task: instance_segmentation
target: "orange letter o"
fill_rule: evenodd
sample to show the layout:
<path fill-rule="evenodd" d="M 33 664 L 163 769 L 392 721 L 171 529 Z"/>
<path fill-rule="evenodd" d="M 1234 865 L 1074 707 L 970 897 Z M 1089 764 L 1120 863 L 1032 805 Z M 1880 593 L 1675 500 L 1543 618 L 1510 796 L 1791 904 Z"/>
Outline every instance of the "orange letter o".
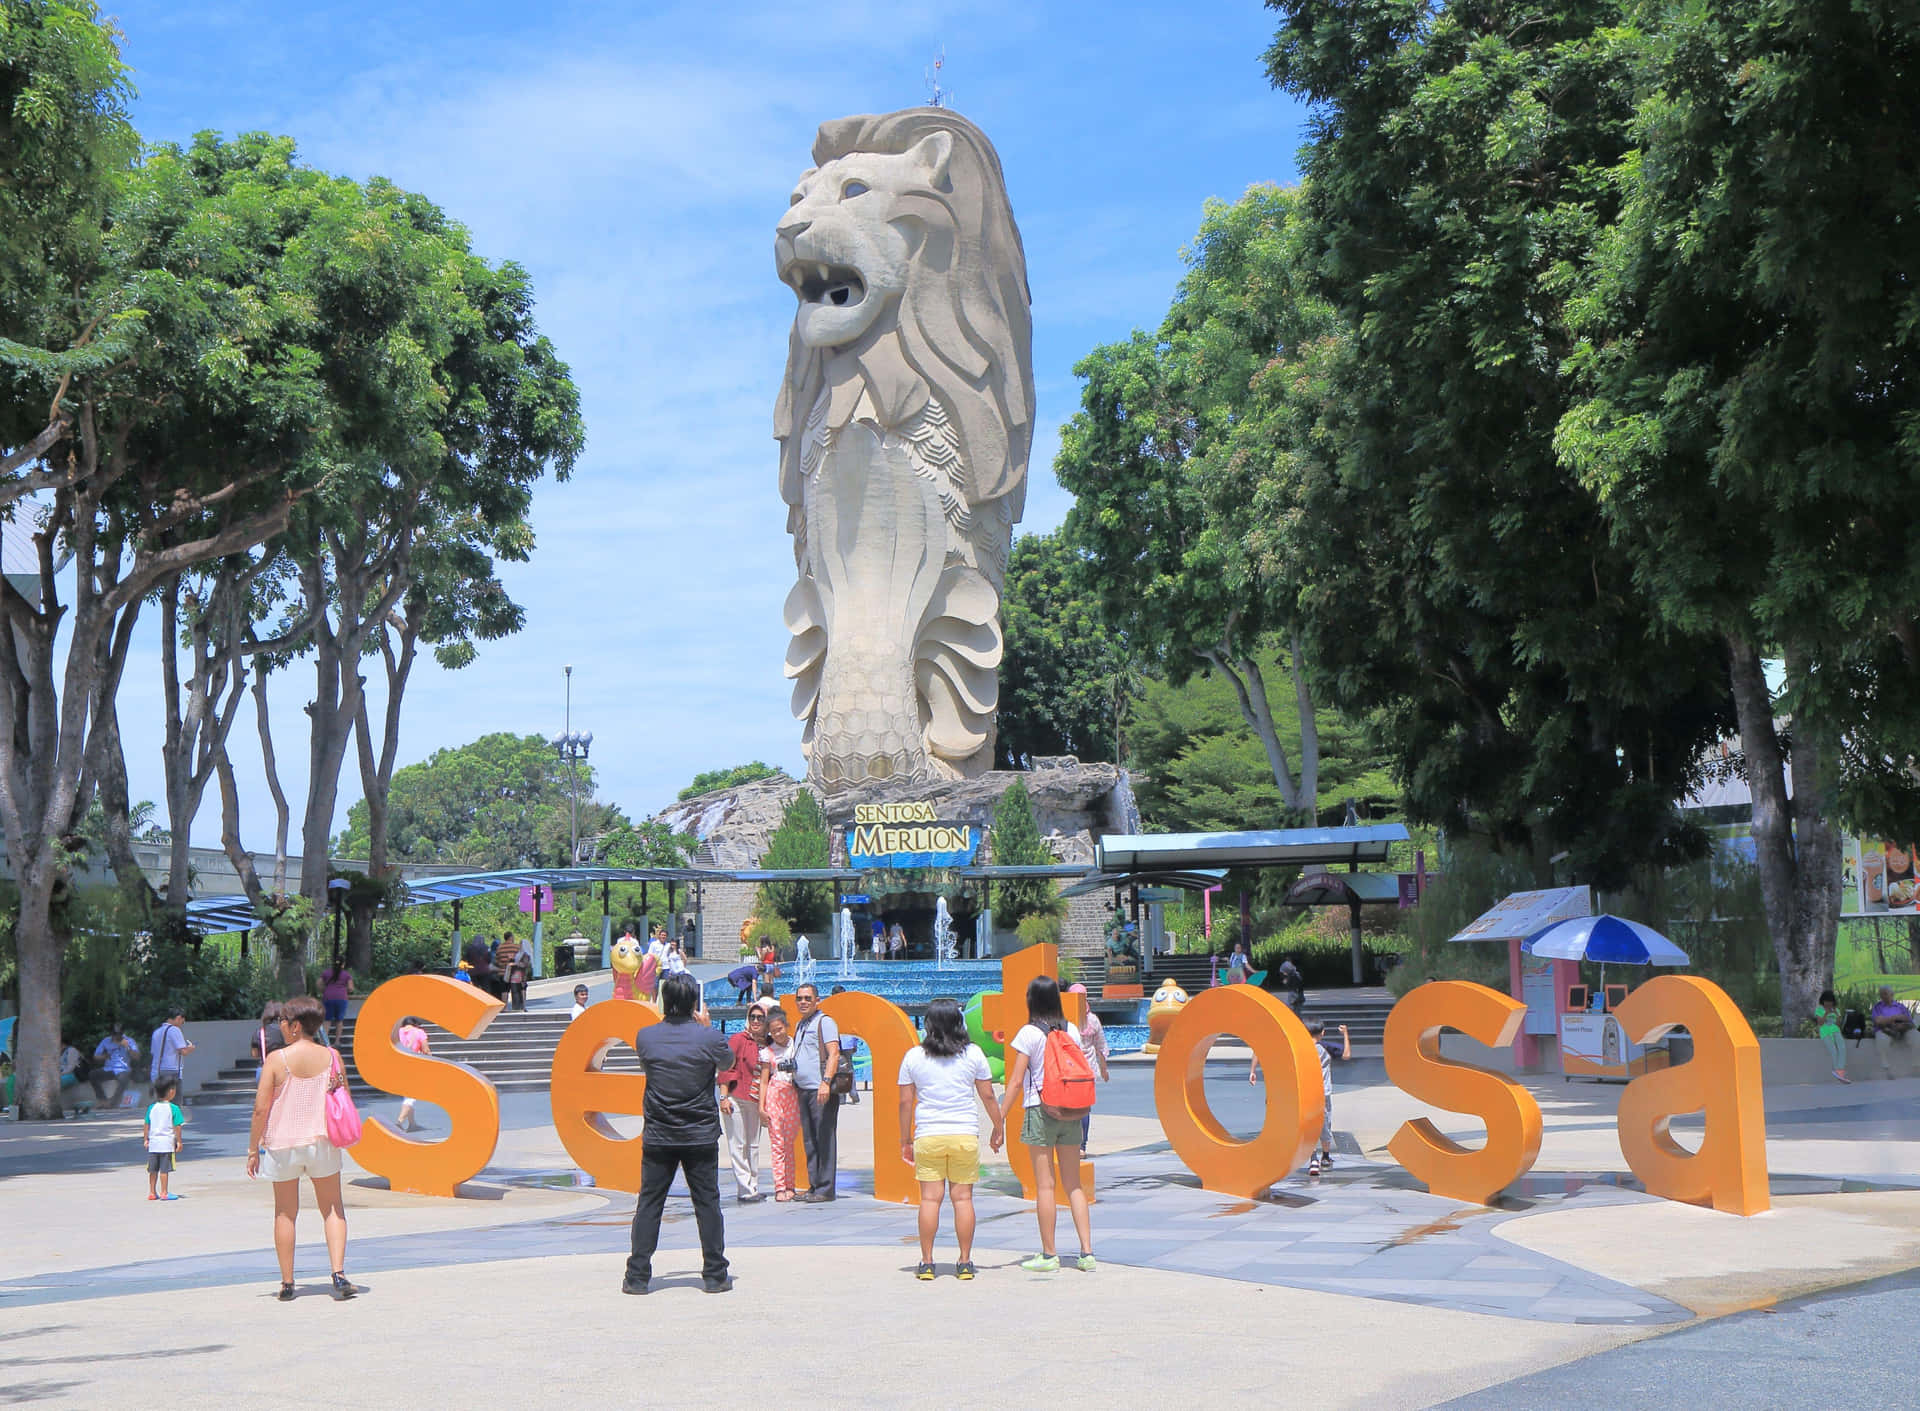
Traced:
<path fill-rule="evenodd" d="M 1204 990 L 1195 995 L 1171 1022 L 1155 1064 L 1155 1102 L 1160 1121 L 1175 1152 L 1207 1189 L 1248 1197 L 1260 1194 L 1299 1166 L 1318 1139 L 1324 1118 L 1324 1098 L 1313 1040 L 1292 1010 L 1267 992 L 1245 984 Z M 1266 1113 L 1260 1135 L 1245 1141 L 1232 1137 L 1213 1115 L 1204 1095 L 1204 1064 L 1214 1042 L 1225 1034 L 1247 1043 L 1266 1072 Z"/>
<path fill-rule="evenodd" d="M 1460 981 L 1436 981 L 1417 986 L 1393 1007 L 1384 1030 L 1384 1057 L 1389 1079 L 1406 1094 L 1439 1109 L 1476 1115 L 1487 1125 L 1487 1140 L 1477 1152 L 1451 1141 L 1424 1118 L 1404 1122 L 1388 1145 L 1389 1153 L 1435 1194 L 1485 1204 L 1532 1167 L 1540 1149 L 1543 1125 L 1539 1106 L 1527 1089 L 1502 1074 L 1470 1064 L 1441 1060 L 1438 1040 L 1442 1027 L 1452 1027 L 1493 1048 L 1510 1046 L 1527 1011 L 1524 1004 L 1482 985 Z"/>
<path fill-rule="evenodd" d="M 383 1091 L 439 1105 L 448 1113 L 451 1134 L 443 1140 L 427 1142 L 408 1137 L 374 1116 L 364 1120 L 362 1138 L 350 1154 L 366 1170 L 386 1178 L 392 1190 L 453 1197 L 460 1183 L 481 1172 L 495 1151 L 500 1131 L 498 1093 L 491 1081 L 465 1064 L 399 1051 L 393 1035 L 409 1014 L 443 1027 L 462 1039 L 472 1039 L 485 1030 L 504 1005 L 472 986 L 443 976 L 407 975 L 384 982 L 367 997 L 355 1022 L 353 1060 L 364 1082 Z"/>
<path fill-rule="evenodd" d="M 1697 976 L 1670 975 L 1653 978 L 1633 991 L 1614 1011 L 1630 1043 L 1652 1042 L 1675 1026 L 1684 1026 L 1694 1039 L 1694 1059 L 1676 1067 L 1653 1071 L 1631 1080 L 1620 1098 L 1617 1121 L 1619 1140 L 1627 1164 L 1653 1194 L 1745 1216 L 1770 1210 L 1760 1046 L 1742 1012 L 1718 986 Z M 1668 1135 L 1671 1116 L 1703 1110 L 1706 1130 L 1699 1151 L 1690 1154 Z"/>
<path fill-rule="evenodd" d="M 631 1043 L 642 1029 L 660 1021 L 660 1012 L 649 1004 L 628 1000 L 606 1000 L 589 1007 L 565 1029 L 552 1060 L 550 1097 L 553 1125 L 563 1146 L 579 1167 L 602 1188 L 637 1194 L 640 1184 L 643 1137 L 623 1138 L 605 1119 L 605 1113 L 642 1115 L 647 1080 L 644 1075 L 601 1072 L 603 1058 L 616 1042 Z"/>

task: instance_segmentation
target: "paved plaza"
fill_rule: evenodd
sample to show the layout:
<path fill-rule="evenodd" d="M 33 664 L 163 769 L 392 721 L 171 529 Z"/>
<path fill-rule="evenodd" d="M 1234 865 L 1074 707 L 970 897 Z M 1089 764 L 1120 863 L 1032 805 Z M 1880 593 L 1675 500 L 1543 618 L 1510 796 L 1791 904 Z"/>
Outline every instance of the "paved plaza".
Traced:
<path fill-rule="evenodd" d="M 1912 1311 L 1920 1238 L 1920 1080 L 1769 1093 L 1774 1210 L 1750 1221 L 1650 1198 L 1626 1176 L 1612 1132 L 1619 1087 L 1536 1081 L 1548 1129 L 1536 1171 L 1491 1210 L 1426 1194 L 1381 1150 L 1401 1120 L 1426 1112 L 1362 1061 L 1341 1071 L 1338 1163 L 1317 1185 L 1295 1176 L 1257 1202 L 1202 1191 L 1170 1150 L 1153 1114 L 1150 1066 L 1127 1064 L 1103 1092 L 1094 1135 L 1096 1274 L 1026 1275 L 1015 1265 L 1036 1246 L 1032 1216 L 1003 1164 L 990 1165 L 978 1197 L 980 1279 L 917 1284 L 911 1211 L 871 1200 L 870 1106 L 843 1112 L 841 1199 L 830 1206 L 726 1205 L 736 1289 L 719 1299 L 701 1294 L 690 1204 L 670 1200 L 653 1294 L 640 1301 L 617 1293 L 632 1198 L 579 1185 L 536 1093 L 502 1097 L 503 1135 L 491 1166 L 453 1202 L 398 1194 L 351 1166 L 349 1270 L 364 1293 L 349 1305 L 327 1300 L 318 1218 L 305 1212 L 299 1263 L 303 1297 L 275 1303 L 268 1190 L 244 1178 L 245 1107 L 196 1107 L 171 1206 L 145 1202 L 135 1119 L 106 1115 L 56 1124 L 0 1124 L 0 1170 L 9 1230 L 0 1275 L 0 1402 L 79 1407 L 189 1398 L 202 1407 L 253 1405 L 300 1357 L 324 1372 L 325 1400 L 336 1407 L 391 1406 L 397 1385 L 434 1388 L 428 1404 L 570 1406 L 596 1392 L 641 1405 L 679 1406 L 733 1395 L 792 1397 L 808 1367 L 820 1399 L 842 1405 L 914 1406 L 957 1385 L 970 1401 L 1112 1407 L 1182 1390 L 1239 1398 L 1296 1386 L 1322 1406 L 1577 1405 L 1602 1378 L 1655 1378 L 1669 1346 L 1683 1367 L 1750 1377 L 1767 1405 L 1812 1393 L 1833 1370 L 1814 1349 L 1781 1356 L 1778 1328 L 1819 1325 L 1821 1298 Z M 1250 1132 L 1261 1099 L 1237 1061 L 1209 1065 L 1208 1096 L 1228 1130 Z M 1819 1405 L 1855 1405 L 1842 1386 L 1825 1385 Z M 1473 1125 L 1431 1113 L 1455 1137 L 1474 1140 Z M 1910 1336 L 1883 1354 L 1914 1363 Z M 936 1256 L 950 1269 L 951 1236 L 944 1228 Z"/>

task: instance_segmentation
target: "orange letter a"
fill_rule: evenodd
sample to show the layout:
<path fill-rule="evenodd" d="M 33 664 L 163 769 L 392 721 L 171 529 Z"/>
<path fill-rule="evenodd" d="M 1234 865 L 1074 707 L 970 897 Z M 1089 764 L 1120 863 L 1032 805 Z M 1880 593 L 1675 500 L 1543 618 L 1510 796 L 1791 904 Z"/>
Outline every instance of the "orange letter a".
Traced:
<path fill-rule="evenodd" d="M 1759 1043 L 1739 1009 L 1719 987 L 1697 976 L 1670 975 L 1653 978 L 1632 992 L 1614 1011 L 1630 1042 L 1648 1043 L 1683 1025 L 1694 1040 L 1694 1059 L 1678 1066 L 1646 1073 L 1630 1082 L 1621 1097 L 1617 1118 L 1619 1142 L 1627 1164 L 1653 1194 L 1745 1216 L 1771 1209 L 1766 1158 L 1761 1056 Z M 1705 1113 L 1705 1135 L 1697 1152 L 1689 1153 L 1668 1135 L 1671 1116 L 1698 1111 Z"/>

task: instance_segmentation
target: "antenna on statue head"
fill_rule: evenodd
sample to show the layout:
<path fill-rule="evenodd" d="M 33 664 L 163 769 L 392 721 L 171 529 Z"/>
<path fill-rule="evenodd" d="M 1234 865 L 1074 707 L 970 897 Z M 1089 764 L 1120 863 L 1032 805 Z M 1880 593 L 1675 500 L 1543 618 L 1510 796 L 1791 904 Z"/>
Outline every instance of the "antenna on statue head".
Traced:
<path fill-rule="evenodd" d="M 930 94 L 929 105 L 937 108 L 950 105 L 953 97 L 952 92 L 941 89 L 940 80 L 945 58 L 943 45 L 940 52 L 926 73 L 926 84 Z"/>

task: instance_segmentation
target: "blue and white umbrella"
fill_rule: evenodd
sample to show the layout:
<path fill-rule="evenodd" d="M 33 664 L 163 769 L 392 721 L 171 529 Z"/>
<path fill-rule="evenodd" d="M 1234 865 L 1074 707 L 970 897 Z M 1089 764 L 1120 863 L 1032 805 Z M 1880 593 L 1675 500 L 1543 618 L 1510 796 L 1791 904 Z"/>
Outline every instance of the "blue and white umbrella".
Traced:
<path fill-rule="evenodd" d="M 1688 956 L 1664 936 L 1643 924 L 1605 914 L 1556 922 L 1527 937 L 1522 947 L 1536 957 L 1656 966 L 1684 966 L 1690 963 Z"/>

